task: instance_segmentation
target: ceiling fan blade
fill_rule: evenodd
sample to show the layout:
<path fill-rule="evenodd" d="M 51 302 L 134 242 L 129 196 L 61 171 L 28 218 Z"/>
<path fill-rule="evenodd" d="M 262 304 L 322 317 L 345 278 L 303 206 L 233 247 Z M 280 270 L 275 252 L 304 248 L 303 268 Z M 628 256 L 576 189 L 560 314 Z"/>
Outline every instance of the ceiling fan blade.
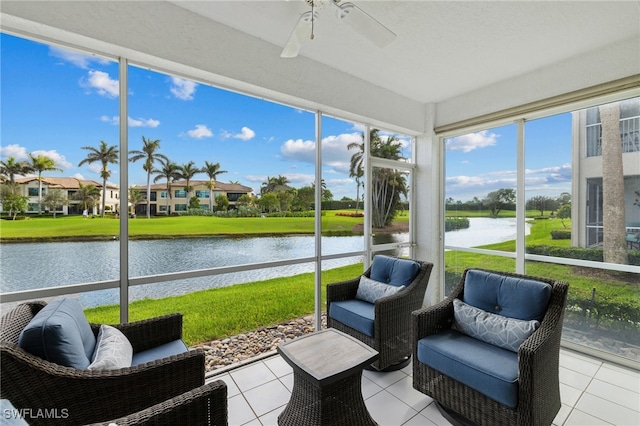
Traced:
<path fill-rule="evenodd" d="M 318 16 L 317 12 L 308 11 L 301 15 L 296 25 L 291 33 L 286 45 L 285 46 L 282 51 L 280 57 L 285 58 L 292 58 L 297 56 L 304 42 L 310 37 L 312 30 L 312 25 L 313 21 L 317 20 Z"/>
<path fill-rule="evenodd" d="M 396 34 L 370 15 L 365 12 L 354 4 L 349 2 L 338 4 L 334 1 L 337 7 L 336 16 L 341 20 L 351 25 L 353 29 L 380 47 L 384 47 L 391 43 L 396 38 Z"/>

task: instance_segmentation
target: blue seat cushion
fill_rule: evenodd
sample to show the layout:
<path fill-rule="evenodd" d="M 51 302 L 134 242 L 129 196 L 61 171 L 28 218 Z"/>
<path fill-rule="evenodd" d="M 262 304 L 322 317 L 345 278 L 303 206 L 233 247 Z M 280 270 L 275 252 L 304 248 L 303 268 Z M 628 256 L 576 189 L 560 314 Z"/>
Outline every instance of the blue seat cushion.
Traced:
<path fill-rule="evenodd" d="M 358 299 L 353 299 L 344 301 L 332 302 L 329 309 L 329 317 L 362 333 L 370 337 L 374 337 L 374 319 L 375 315 L 374 304 Z"/>
<path fill-rule="evenodd" d="M 188 351 L 188 348 L 182 340 L 178 339 L 150 349 L 137 353 L 133 354 L 131 365 L 133 366 L 142 364 L 171 356 L 180 354 Z"/>
<path fill-rule="evenodd" d="M 408 286 L 414 279 L 420 268 L 419 263 L 411 260 L 397 258 L 384 255 L 376 255 L 373 260 L 370 277 L 373 280 L 395 286 Z"/>
<path fill-rule="evenodd" d="M 73 368 L 84 369 L 88 367 L 96 345 L 96 338 L 92 331 L 80 304 L 76 298 L 60 298 L 51 302 L 38 312 L 21 333 L 18 340 L 18 345 L 28 352 L 50 362 Z"/>
<path fill-rule="evenodd" d="M 468 270 L 465 278 L 463 302 L 467 304 L 489 312 L 507 317 L 528 321 L 535 320 L 542 322 L 551 296 L 552 288 L 550 284 L 532 279 L 517 278 L 479 270 Z"/>
<path fill-rule="evenodd" d="M 515 408 L 518 402 L 518 357 L 516 353 L 473 338 L 453 330 L 447 330 L 418 340 L 417 356 L 418 361 L 429 366 L 504 405 Z"/>

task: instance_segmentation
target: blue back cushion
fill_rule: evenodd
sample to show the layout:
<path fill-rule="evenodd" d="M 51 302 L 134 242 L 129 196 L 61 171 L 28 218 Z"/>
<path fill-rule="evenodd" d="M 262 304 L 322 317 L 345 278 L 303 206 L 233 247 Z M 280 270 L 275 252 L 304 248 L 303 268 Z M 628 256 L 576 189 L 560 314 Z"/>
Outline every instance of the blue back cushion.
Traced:
<path fill-rule="evenodd" d="M 482 310 L 507 317 L 519 319 L 527 321 L 534 320 L 542 321 L 546 312 L 552 289 L 550 284 L 535 280 L 518 278 L 477 270 L 469 270 L 465 278 L 463 301 Z"/>
<path fill-rule="evenodd" d="M 370 278 L 376 281 L 396 286 L 408 286 L 414 279 L 420 268 L 420 264 L 412 260 L 400 259 L 384 255 L 375 255 L 371 269 Z"/>
<path fill-rule="evenodd" d="M 28 352 L 41 358 L 64 366 L 85 369 L 89 366 L 95 347 L 96 339 L 86 318 L 79 302 L 73 298 L 62 298 L 53 301 L 43 308 L 26 326 L 19 336 L 18 345 Z"/>

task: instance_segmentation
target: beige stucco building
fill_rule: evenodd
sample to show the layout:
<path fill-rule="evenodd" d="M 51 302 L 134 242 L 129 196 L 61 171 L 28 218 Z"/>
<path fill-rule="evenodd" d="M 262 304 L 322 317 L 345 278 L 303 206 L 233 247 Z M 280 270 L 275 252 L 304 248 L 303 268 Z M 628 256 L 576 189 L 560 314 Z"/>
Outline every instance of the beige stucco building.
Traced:
<path fill-rule="evenodd" d="M 56 213 L 65 215 L 82 214 L 84 208 L 81 201 L 74 199 L 74 196 L 79 189 L 80 185 L 87 186 L 92 185 L 100 190 L 100 198 L 93 206 L 88 209 L 88 214 L 100 214 L 100 209 L 102 197 L 102 183 L 97 181 L 80 179 L 72 177 L 42 177 L 42 197 L 44 198 L 47 192 L 54 190 L 61 190 L 66 198 L 67 204 L 57 207 Z M 27 209 L 25 213 L 30 214 L 38 214 L 39 193 L 39 182 L 37 177 L 26 177 L 15 179 L 21 195 L 29 197 Z M 107 183 L 106 188 L 105 210 L 114 212 L 119 210 L 119 186 Z M 47 213 L 50 209 L 43 205 L 40 211 Z"/>
<path fill-rule="evenodd" d="M 181 180 L 171 183 L 171 193 L 169 197 L 166 183 L 160 183 L 151 185 L 150 190 L 150 209 L 151 215 L 160 214 L 169 214 L 177 212 L 183 212 L 187 210 L 189 203 L 189 199 L 194 196 L 198 198 L 200 202 L 200 208 L 204 210 L 209 210 L 211 206 L 216 206 L 215 198 L 220 195 L 225 195 L 229 201 L 229 208 L 235 208 L 237 200 L 243 195 L 252 195 L 253 189 L 243 185 L 235 183 L 227 183 L 215 181 L 212 192 L 209 188 L 209 180 L 190 180 L 189 185 L 191 189 L 188 195 L 186 189 L 187 184 L 185 180 Z M 142 202 L 135 207 L 136 214 L 146 214 L 146 203 Z M 137 186 L 141 193 L 146 199 L 146 187 L 142 186 Z"/>

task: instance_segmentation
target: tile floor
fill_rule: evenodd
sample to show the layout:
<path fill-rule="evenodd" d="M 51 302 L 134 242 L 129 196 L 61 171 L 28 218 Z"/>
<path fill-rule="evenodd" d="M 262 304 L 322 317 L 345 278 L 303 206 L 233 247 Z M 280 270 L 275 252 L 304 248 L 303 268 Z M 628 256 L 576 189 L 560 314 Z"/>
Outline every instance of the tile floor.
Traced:
<path fill-rule="evenodd" d="M 562 406 L 554 421 L 555 426 L 616 425 L 640 425 L 640 372 L 624 368 L 563 349 L 560 356 L 560 386 Z M 207 380 L 224 380 L 228 386 L 229 425 L 268 426 L 277 425 L 277 418 L 288 402 L 293 382 L 291 367 L 277 354 L 247 365 L 212 376 Z M 450 425 L 441 415 L 429 397 L 412 389 L 411 365 L 402 370 L 388 373 L 364 371 L 362 389 L 365 402 L 373 418 L 381 425 L 399 426 L 424 425 Z"/>

